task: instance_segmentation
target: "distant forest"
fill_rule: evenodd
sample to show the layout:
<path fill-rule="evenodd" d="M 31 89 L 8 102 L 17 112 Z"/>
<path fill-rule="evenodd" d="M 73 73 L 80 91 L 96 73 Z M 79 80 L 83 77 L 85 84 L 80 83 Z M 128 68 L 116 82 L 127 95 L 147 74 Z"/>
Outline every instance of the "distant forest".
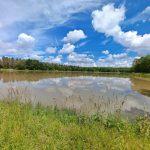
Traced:
<path fill-rule="evenodd" d="M 0 69 L 8 69 L 25 70 L 35 70 L 52 71 L 79 71 L 96 72 L 122 72 L 126 73 L 133 72 L 139 72 L 150 73 L 150 55 L 148 55 L 144 57 L 139 58 L 141 59 L 137 59 L 133 62 L 133 66 L 130 68 L 125 68 L 119 67 L 121 68 L 109 67 L 87 67 L 71 66 L 58 64 L 50 63 L 41 62 L 37 60 L 27 59 L 17 59 L 6 57 L 2 57 L 2 59 L 0 59 Z"/>

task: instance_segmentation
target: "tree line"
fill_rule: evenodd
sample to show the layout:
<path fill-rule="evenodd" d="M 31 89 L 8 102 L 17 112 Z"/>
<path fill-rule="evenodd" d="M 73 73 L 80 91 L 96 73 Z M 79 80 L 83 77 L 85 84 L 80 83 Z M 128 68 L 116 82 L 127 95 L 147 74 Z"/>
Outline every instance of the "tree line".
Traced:
<path fill-rule="evenodd" d="M 6 57 L 2 57 L 2 59 L 0 59 L 0 68 L 3 69 L 8 69 L 25 70 L 35 70 L 60 71 L 80 71 L 97 72 L 150 72 L 150 55 L 147 56 L 139 58 L 141 59 L 136 59 L 133 64 L 134 65 L 130 68 L 125 68 L 119 67 L 121 68 L 107 67 L 88 67 L 70 66 L 66 65 L 58 64 L 51 63 L 41 62 L 37 60 L 29 59 L 18 59 Z"/>

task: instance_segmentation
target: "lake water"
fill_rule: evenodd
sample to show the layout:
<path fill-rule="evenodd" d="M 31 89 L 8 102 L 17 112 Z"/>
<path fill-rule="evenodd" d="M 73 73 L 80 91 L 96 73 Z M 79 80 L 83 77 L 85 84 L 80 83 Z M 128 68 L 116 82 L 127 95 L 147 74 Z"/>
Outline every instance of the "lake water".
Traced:
<path fill-rule="evenodd" d="M 13 97 L 18 97 L 18 99 L 22 101 L 26 101 L 30 100 L 34 104 L 40 103 L 45 106 L 53 106 L 57 105 L 59 107 L 74 109 L 78 112 L 81 113 L 93 114 L 98 112 L 103 113 L 110 113 L 114 112 L 119 109 L 120 109 L 125 113 L 129 115 L 135 115 L 140 114 L 146 112 L 150 112 L 150 81 L 143 79 L 138 79 L 126 77 L 108 75 L 104 74 L 98 74 L 64 73 L 49 73 L 31 72 L 27 73 L 21 72 L 0 72 L 0 98 L 3 99 L 6 97 L 12 98 Z"/>

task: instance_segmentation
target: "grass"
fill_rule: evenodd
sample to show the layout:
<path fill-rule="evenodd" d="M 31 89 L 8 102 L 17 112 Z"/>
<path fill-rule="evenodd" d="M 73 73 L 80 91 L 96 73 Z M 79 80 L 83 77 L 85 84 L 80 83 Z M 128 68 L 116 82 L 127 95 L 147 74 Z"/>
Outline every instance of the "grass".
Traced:
<path fill-rule="evenodd" d="M 21 150 L 45 150 L 45 149 L 49 150 L 53 149 L 66 150 L 75 149 L 79 150 L 86 149 L 95 150 L 95 149 L 99 150 L 104 149 L 108 150 L 112 149 L 116 150 L 123 149 L 128 149 L 139 150 L 143 149 L 148 150 L 150 149 L 150 119 L 148 116 L 140 117 L 135 120 L 131 122 L 127 120 L 122 119 L 119 115 L 112 115 L 105 117 L 98 115 L 89 116 L 83 115 L 78 115 L 74 112 L 69 110 L 58 110 L 55 106 L 54 108 L 50 107 L 45 108 L 39 105 L 33 107 L 30 103 L 24 104 L 17 102 L 19 101 L 5 102 L 0 101 L 0 149 Z"/>
<path fill-rule="evenodd" d="M 135 78 L 139 78 L 143 79 L 148 80 L 150 81 L 150 73 L 131 73 L 130 76 Z"/>

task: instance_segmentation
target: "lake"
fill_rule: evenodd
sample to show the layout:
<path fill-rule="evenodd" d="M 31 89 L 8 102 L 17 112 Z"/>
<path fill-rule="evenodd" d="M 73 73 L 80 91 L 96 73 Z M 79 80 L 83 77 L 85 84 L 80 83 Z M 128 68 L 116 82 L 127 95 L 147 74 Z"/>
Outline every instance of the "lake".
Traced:
<path fill-rule="evenodd" d="M 79 113 L 93 114 L 96 113 L 112 113 L 118 110 L 122 110 L 126 114 L 132 116 L 146 112 L 150 113 L 150 80 L 145 79 L 131 78 L 126 76 L 107 74 L 77 73 L 59 73 L 55 72 L 51 73 L 33 72 L 0 72 L 0 98 L 3 99 L 7 97 L 7 99 L 17 98 L 21 101 L 30 101 L 34 105 L 39 103 L 45 106 L 56 106 L 62 108 L 68 108 L 76 110 Z"/>

